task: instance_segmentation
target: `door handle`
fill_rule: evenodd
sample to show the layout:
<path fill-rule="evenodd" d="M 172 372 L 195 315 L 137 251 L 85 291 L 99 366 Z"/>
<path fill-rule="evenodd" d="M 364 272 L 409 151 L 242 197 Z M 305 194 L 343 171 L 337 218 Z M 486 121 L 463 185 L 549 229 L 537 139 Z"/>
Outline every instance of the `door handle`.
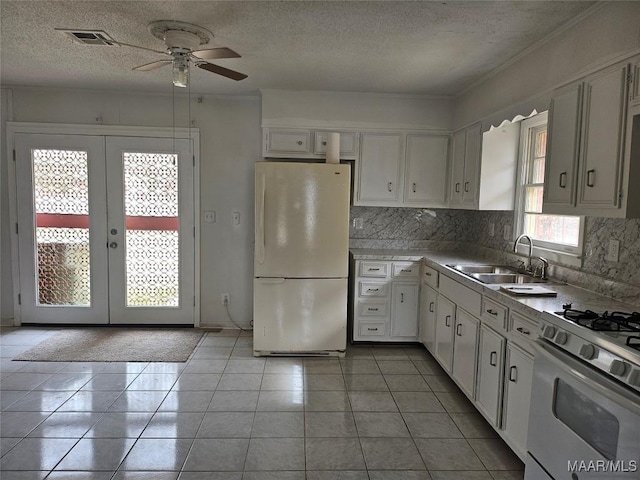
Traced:
<path fill-rule="evenodd" d="M 497 351 L 493 351 L 491 352 L 490 353 L 490 359 L 489 364 L 494 367 L 497 366 Z"/>
<path fill-rule="evenodd" d="M 566 188 L 566 184 L 567 172 L 565 171 L 566 172 L 561 172 L 559 178 L 559 187 L 562 188 Z"/>
<path fill-rule="evenodd" d="M 110 242 L 109 244 L 109 248 L 116 249 L 118 245 L 117 242 Z"/>
<path fill-rule="evenodd" d="M 517 366 L 513 365 L 515 366 L 511 366 L 509 372 L 509 381 L 516 383 L 517 381 Z"/>
<path fill-rule="evenodd" d="M 586 182 L 587 187 L 594 187 L 595 183 L 595 169 L 591 169 L 586 172 L 587 173 L 587 177 Z"/>

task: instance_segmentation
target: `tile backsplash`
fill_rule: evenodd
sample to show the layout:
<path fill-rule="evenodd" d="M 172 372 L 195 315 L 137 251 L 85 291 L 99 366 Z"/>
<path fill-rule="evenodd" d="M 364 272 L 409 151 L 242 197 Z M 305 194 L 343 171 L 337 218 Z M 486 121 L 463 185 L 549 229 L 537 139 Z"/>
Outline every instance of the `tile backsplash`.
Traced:
<path fill-rule="evenodd" d="M 514 222 L 513 211 L 478 211 L 439 209 L 428 210 L 411 208 L 351 207 L 350 239 L 353 245 L 364 246 L 367 241 L 375 241 L 376 248 L 427 248 L 442 249 L 455 242 L 465 242 L 494 250 L 506 260 L 517 258 L 510 254 L 513 240 L 504 240 L 505 225 L 512 234 Z M 585 256 L 582 269 L 556 265 L 552 271 L 554 276 L 606 295 L 626 299 L 636 304 L 640 299 L 640 219 L 612 219 L 587 216 L 585 224 Z M 610 239 L 620 240 L 619 262 L 611 262 L 606 259 Z M 363 229 L 355 229 L 354 218 L 362 218 Z M 490 224 L 494 224 L 494 235 L 490 236 Z"/>

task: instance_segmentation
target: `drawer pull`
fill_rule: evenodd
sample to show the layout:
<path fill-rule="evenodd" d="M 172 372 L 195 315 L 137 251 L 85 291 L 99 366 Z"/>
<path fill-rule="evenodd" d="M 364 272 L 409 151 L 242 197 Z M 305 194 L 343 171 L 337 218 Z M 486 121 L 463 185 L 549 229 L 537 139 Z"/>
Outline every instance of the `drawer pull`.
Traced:
<path fill-rule="evenodd" d="M 432 275 L 433 274 L 429 272 L 425 272 L 425 275 L 431 277 Z"/>
<path fill-rule="evenodd" d="M 450 321 L 451 321 L 451 317 L 452 316 L 448 315 L 445 318 L 445 325 L 446 327 L 450 327 L 451 326 Z"/>
<path fill-rule="evenodd" d="M 367 330 L 370 331 L 378 331 L 378 328 L 377 327 L 375 328 L 368 327 Z"/>
<path fill-rule="evenodd" d="M 412 271 L 412 269 L 403 269 L 400 271 L 407 273 L 411 273 Z"/>
<path fill-rule="evenodd" d="M 512 383 L 517 383 L 517 366 L 513 365 L 515 366 L 511 366 L 509 370 L 509 381 L 514 382 Z"/>
<path fill-rule="evenodd" d="M 496 316 L 498 315 L 498 312 L 495 310 L 491 309 L 488 309 L 485 311 L 491 315 Z"/>
<path fill-rule="evenodd" d="M 404 293 L 401 292 L 401 298 L 400 302 L 403 303 L 404 303 Z"/>
<path fill-rule="evenodd" d="M 391 192 L 392 192 L 392 187 L 393 183 L 392 182 L 388 182 L 388 191 Z"/>
<path fill-rule="evenodd" d="M 416 193 L 416 183 L 414 182 L 412 187 L 413 193 Z"/>
<path fill-rule="evenodd" d="M 586 186 L 589 187 L 594 187 L 595 185 L 595 169 L 591 169 L 586 172 L 587 173 Z"/>
<path fill-rule="evenodd" d="M 459 182 L 455 184 L 455 192 L 458 193 L 460 192 L 460 184 Z"/>
<path fill-rule="evenodd" d="M 379 311 L 379 308 L 376 308 L 368 307 L 368 311 Z"/>
<path fill-rule="evenodd" d="M 522 334 L 525 335 L 530 335 L 530 331 L 525 329 L 521 327 L 517 327 L 516 330 Z"/>
<path fill-rule="evenodd" d="M 489 360 L 490 365 L 496 367 L 497 365 L 497 351 L 494 351 L 490 352 L 490 362 Z"/>
<path fill-rule="evenodd" d="M 469 191 L 469 182 L 464 182 L 464 190 L 467 194 Z"/>
<path fill-rule="evenodd" d="M 559 178 L 559 187 L 562 188 L 566 188 L 567 171 L 563 172 L 561 172 Z"/>
<path fill-rule="evenodd" d="M 368 288 L 367 291 L 370 292 L 378 292 L 379 290 L 378 288 L 372 289 L 374 288 Z"/>
<path fill-rule="evenodd" d="M 378 267 L 374 268 L 370 268 L 367 270 L 372 271 L 378 271 L 381 269 Z"/>
<path fill-rule="evenodd" d="M 430 302 L 429 307 L 429 312 L 434 312 L 434 302 Z"/>

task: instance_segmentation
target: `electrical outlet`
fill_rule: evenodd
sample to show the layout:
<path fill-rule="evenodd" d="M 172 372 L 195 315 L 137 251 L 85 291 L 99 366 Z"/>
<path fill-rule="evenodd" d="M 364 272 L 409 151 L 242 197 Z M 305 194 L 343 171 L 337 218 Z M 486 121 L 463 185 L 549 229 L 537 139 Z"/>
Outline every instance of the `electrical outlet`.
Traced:
<path fill-rule="evenodd" d="M 511 225 L 507 224 L 505 226 L 504 224 L 503 235 L 504 240 L 512 240 L 511 235 Z"/>
<path fill-rule="evenodd" d="M 353 223 L 354 228 L 358 230 L 363 229 L 363 218 L 359 217 L 358 218 L 354 218 Z"/>
<path fill-rule="evenodd" d="M 236 211 L 235 211 L 233 212 L 232 213 L 232 221 L 233 225 L 240 225 L 240 212 Z"/>
<path fill-rule="evenodd" d="M 228 293 L 223 293 L 221 297 L 221 302 L 223 306 L 224 306 L 228 305 L 230 301 L 230 297 Z"/>
<path fill-rule="evenodd" d="M 204 214 L 204 222 L 207 223 L 215 223 L 216 221 L 216 212 L 214 211 L 205 211 Z"/>
<path fill-rule="evenodd" d="M 490 237 L 494 237 L 495 235 L 495 225 L 494 223 L 490 223 L 489 226 L 489 232 L 488 232 Z"/>
<path fill-rule="evenodd" d="M 608 253 L 607 258 L 608 261 L 614 262 L 618 262 L 619 258 L 620 241 L 616 239 L 611 239 L 609 243 Z"/>

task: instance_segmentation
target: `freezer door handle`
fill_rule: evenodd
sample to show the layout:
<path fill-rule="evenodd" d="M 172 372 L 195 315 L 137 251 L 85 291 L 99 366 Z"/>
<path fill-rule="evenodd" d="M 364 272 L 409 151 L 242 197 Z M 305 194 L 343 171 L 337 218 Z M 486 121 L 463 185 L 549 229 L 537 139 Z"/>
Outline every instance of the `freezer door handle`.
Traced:
<path fill-rule="evenodd" d="M 277 278 L 273 277 L 275 278 L 260 278 L 257 280 L 261 283 L 266 284 L 279 284 L 284 283 L 286 279 L 284 278 Z"/>
<path fill-rule="evenodd" d="M 265 230 L 264 226 L 265 208 L 266 182 L 265 175 L 263 172 L 259 182 L 259 192 L 257 196 L 257 221 L 256 244 L 256 259 L 259 264 L 263 264 L 265 259 Z"/>

